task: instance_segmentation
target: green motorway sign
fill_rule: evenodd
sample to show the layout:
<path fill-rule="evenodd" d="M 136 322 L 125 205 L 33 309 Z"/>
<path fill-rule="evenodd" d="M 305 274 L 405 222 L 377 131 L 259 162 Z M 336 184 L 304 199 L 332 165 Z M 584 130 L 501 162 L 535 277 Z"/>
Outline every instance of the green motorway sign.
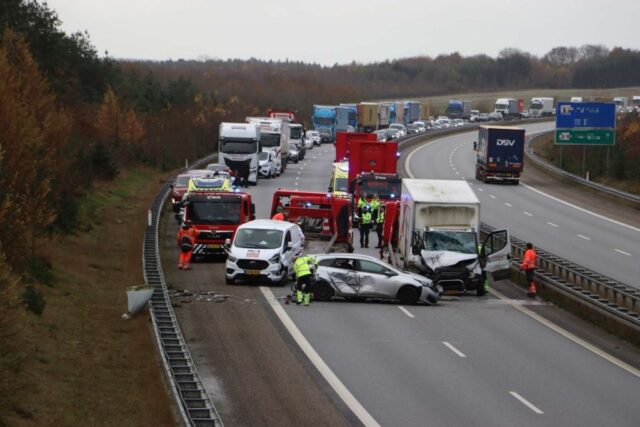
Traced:
<path fill-rule="evenodd" d="M 555 134 L 555 145 L 615 145 L 615 131 L 612 129 L 601 130 L 603 129 L 556 129 Z"/>

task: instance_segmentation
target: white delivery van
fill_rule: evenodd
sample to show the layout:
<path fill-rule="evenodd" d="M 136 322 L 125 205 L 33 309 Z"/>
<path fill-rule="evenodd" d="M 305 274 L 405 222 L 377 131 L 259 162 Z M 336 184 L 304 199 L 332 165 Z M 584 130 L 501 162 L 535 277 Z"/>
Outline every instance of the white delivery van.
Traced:
<path fill-rule="evenodd" d="M 304 247 L 305 239 L 301 228 L 296 224 L 285 221 L 265 220 L 254 220 L 241 225 L 236 232 L 233 242 L 227 241 L 226 284 L 233 284 L 238 280 L 270 282 L 285 285 L 289 277 L 293 272 L 293 256 L 301 253 Z"/>

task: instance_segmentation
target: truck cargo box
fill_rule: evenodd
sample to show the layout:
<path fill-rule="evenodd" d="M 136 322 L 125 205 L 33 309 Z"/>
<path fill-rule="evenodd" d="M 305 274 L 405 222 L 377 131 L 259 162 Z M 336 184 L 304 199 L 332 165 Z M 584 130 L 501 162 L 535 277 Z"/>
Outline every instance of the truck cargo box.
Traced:
<path fill-rule="evenodd" d="M 524 157 L 525 130 L 517 127 L 489 126 L 480 126 L 478 136 L 476 174 L 476 178 L 484 181 L 491 180 L 500 180 L 513 181 L 517 182 L 523 169 Z"/>

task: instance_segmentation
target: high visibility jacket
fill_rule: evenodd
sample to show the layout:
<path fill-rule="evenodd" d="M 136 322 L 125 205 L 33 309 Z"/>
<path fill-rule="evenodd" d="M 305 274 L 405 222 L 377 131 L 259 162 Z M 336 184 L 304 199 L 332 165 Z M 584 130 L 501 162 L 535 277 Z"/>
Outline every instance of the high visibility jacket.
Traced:
<path fill-rule="evenodd" d="M 178 232 L 177 235 L 177 241 L 179 246 L 183 243 L 183 239 L 189 239 L 191 245 L 193 245 L 198 234 L 198 231 L 193 227 L 186 228 L 186 229 L 181 227 Z"/>
<path fill-rule="evenodd" d="M 293 267 L 296 278 L 300 278 L 311 274 L 310 264 L 316 264 L 315 258 L 307 256 L 298 257 L 294 263 Z"/>
<path fill-rule="evenodd" d="M 364 198 L 360 198 L 358 202 L 357 208 L 360 209 L 364 208 L 366 206 L 371 206 L 368 201 Z"/>
<path fill-rule="evenodd" d="M 370 212 L 363 212 L 362 217 L 362 224 L 371 224 L 372 220 L 372 216 Z"/>
<path fill-rule="evenodd" d="M 273 215 L 272 220 L 284 221 L 285 219 L 284 213 L 280 212 Z"/>
<path fill-rule="evenodd" d="M 377 223 L 380 224 L 384 223 L 384 219 L 385 215 L 384 210 L 378 210 L 378 214 L 376 220 Z"/>
<path fill-rule="evenodd" d="M 525 270 L 532 269 L 536 269 L 537 263 L 537 256 L 536 252 L 532 249 L 527 249 L 524 254 L 523 259 L 521 266 L 521 268 Z"/>
<path fill-rule="evenodd" d="M 370 203 L 371 208 L 373 212 L 377 211 L 380 206 L 380 201 L 378 198 L 374 198 Z"/>

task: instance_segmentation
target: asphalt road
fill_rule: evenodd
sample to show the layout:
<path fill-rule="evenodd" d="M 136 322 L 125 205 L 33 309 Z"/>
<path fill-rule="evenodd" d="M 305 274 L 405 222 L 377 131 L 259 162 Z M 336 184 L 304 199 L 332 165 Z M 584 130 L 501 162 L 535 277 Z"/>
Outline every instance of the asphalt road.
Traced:
<path fill-rule="evenodd" d="M 507 228 L 518 237 L 602 274 L 632 286 L 640 287 L 640 214 L 635 210 L 635 221 L 624 218 L 622 223 L 609 221 L 584 211 L 591 211 L 605 209 L 604 216 L 617 219 L 619 210 L 630 210 L 619 206 L 602 206 L 602 202 L 592 198 L 573 201 L 581 210 L 544 195 L 540 191 L 553 195 L 556 189 L 532 183 L 528 186 L 526 173 L 521 185 L 486 184 L 475 180 L 475 153 L 472 148 L 472 141 L 477 138 L 477 131 L 450 136 L 424 146 L 409 155 L 409 166 L 417 178 L 467 179 L 473 186 L 475 192 L 481 202 L 481 220 L 494 227 Z M 525 126 L 528 134 L 554 128 L 553 122 Z M 571 200 L 572 196 L 563 195 L 562 200 Z M 525 173 L 530 169 L 525 163 Z M 593 206 L 594 200 L 598 201 L 598 206 Z"/>
<path fill-rule="evenodd" d="M 282 303 L 287 288 L 269 287 L 279 300 L 273 304 L 285 312 L 319 356 L 376 423 L 386 426 L 463 425 L 493 426 L 534 425 L 636 426 L 640 411 L 636 402 L 640 389 L 639 372 L 622 369 L 536 320 L 534 313 L 545 313 L 578 329 L 591 329 L 550 305 L 525 299 L 508 282 L 494 284 L 509 298 L 448 298 L 435 307 L 423 306 L 401 307 L 391 303 L 316 302 L 309 308 Z M 205 302 L 181 303 L 176 310 L 188 344 L 226 425 L 329 425 L 358 423 L 325 381 L 274 316 L 262 290 L 248 285 L 224 286 L 222 264 L 198 263 L 190 273 L 171 269 L 177 255 L 174 236 L 175 224 L 165 218 L 163 257 L 170 285 L 186 288 L 211 289 L 232 295 L 226 303 Z M 273 190 L 279 187 L 324 191 L 328 184 L 333 147 L 326 144 L 309 152 L 305 161 L 291 167 L 277 180 L 262 180 L 251 190 L 259 217 L 267 217 Z M 640 352 L 627 348 L 625 355 L 634 365 L 640 364 Z M 625 344 L 604 336 L 603 347 L 612 350 Z M 431 165 L 435 158 L 425 159 L 423 165 Z"/>

